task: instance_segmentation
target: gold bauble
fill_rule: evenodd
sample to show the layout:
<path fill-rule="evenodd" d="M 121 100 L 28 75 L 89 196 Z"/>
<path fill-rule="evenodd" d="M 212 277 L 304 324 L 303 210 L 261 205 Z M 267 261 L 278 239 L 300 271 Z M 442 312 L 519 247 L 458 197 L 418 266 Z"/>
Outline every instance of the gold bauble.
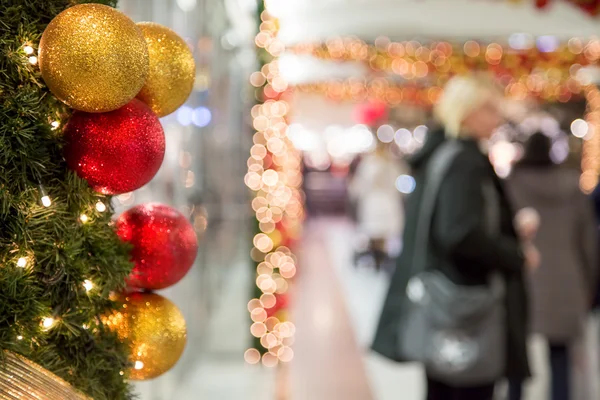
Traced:
<path fill-rule="evenodd" d="M 166 372 L 176 364 L 183 352 L 186 342 L 186 325 L 184 317 L 178 308 L 169 300 L 155 293 L 147 293 L 137 292 L 119 296 L 116 301 L 123 303 L 123 308 L 104 318 L 106 325 L 117 333 L 120 339 L 129 343 L 131 352 L 130 359 L 133 366 L 129 376 L 133 380 L 146 380 L 155 378 Z"/>
<path fill-rule="evenodd" d="M 195 76 L 195 62 L 192 54 L 186 42 L 172 30 L 159 24 L 148 22 L 137 23 L 142 31 L 148 47 L 150 64 L 149 73 L 145 84 L 137 97 L 150 106 L 157 116 L 162 117 L 172 113 L 186 101 L 193 89 Z"/>
<path fill-rule="evenodd" d="M 44 31 L 39 47 L 39 63 L 42 75 L 48 88 L 58 98 L 72 108 L 88 112 L 107 112 L 120 108 L 135 97 L 144 84 L 149 69 L 148 50 L 142 32 L 130 18 L 113 8 L 97 4 L 82 4 L 67 9 L 54 18 Z"/>

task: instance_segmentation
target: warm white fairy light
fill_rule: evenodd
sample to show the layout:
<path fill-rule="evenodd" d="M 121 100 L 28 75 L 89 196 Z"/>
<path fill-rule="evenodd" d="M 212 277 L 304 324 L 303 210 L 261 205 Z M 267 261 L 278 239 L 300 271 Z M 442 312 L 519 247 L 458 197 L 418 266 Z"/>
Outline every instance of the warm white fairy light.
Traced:
<path fill-rule="evenodd" d="M 57 129 L 60 125 L 60 122 L 58 121 L 52 121 L 50 125 L 52 126 L 52 130 L 53 130 Z"/>
<path fill-rule="evenodd" d="M 25 257 L 20 257 L 17 262 L 17 266 L 21 268 L 25 268 L 27 265 L 27 258 Z"/>
<path fill-rule="evenodd" d="M 56 321 L 54 318 L 50 317 L 44 317 L 42 321 L 42 327 L 47 330 L 52 328 L 56 323 Z"/>
<path fill-rule="evenodd" d="M 136 370 L 140 370 L 144 368 L 144 364 L 143 362 L 138 360 L 139 361 L 135 361 L 135 363 L 134 367 Z"/>
<path fill-rule="evenodd" d="M 19 335 L 17 336 L 17 340 L 20 340 L 18 341 L 23 340 L 23 336 Z"/>
<path fill-rule="evenodd" d="M 81 222 L 85 224 L 86 223 L 89 221 L 89 217 L 85 214 L 81 214 L 79 218 Z"/>
<path fill-rule="evenodd" d="M 88 330 L 89 329 L 89 325 L 87 324 L 83 324 L 82 327 L 83 329 Z"/>
<path fill-rule="evenodd" d="M 38 58 L 35 56 L 30 56 L 28 59 L 29 63 L 33 65 L 36 65 L 38 62 Z"/>
<path fill-rule="evenodd" d="M 52 203 L 50 197 L 47 195 L 46 195 L 41 198 L 41 201 L 44 207 L 50 207 Z"/>
<path fill-rule="evenodd" d="M 83 285 L 87 292 L 91 291 L 93 289 L 94 285 L 90 280 L 85 280 L 83 284 Z"/>
<path fill-rule="evenodd" d="M 25 45 L 23 48 L 24 51 L 26 55 L 30 55 L 34 53 L 34 48 L 29 45 Z"/>
<path fill-rule="evenodd" d="M 103 202 L 99 201 L 98 201 L 95 206 L 95 207 L 98 212 L 102 212 L 106 211 L 106 206 Z"/>

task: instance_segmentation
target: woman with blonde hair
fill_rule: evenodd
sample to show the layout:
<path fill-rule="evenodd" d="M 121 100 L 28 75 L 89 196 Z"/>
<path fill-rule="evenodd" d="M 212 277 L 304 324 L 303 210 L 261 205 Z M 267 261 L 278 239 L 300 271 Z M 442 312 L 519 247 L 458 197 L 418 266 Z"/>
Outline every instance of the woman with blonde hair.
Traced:
<path fill-rule="evenodd" d="M 417 187 L 407 200 L 403 250 L 385 302 L 373 347 L 375 351 L 398 362 L 423 362 L 427 378 L 427 400 L 492 400 L 496 382 L 504 378 L 523 380 L 530 376 L 526 347 L 527 315 L 527 299 L 524 282 L 524 270 L 539 265 L 539 255 L 533 246 L 522 244 L 513 226 L 513 213 L 502 184 L 481 148 L 502 122 L 499 107 L 500 95 L 489 79 L 479 76 L 458 76 L 449 81 L 434 111 L 444 129 L 429 135 L 423 149 L 410 160 Z"/>

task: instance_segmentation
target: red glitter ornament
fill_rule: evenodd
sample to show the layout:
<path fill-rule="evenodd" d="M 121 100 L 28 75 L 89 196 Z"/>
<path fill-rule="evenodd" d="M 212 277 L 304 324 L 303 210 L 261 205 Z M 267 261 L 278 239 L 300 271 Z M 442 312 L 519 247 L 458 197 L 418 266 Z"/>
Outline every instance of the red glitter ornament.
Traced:
<path fill-rule="evenodd" d="M 184 215 L 171 207 L 157 203 L 149 203 L 136 206 L 126 211 L 117 220 L 117 232 L 121 240 L 133 244 L 132 261 L 136 264 L 128 280 L 128 284 L 135 288 L 153 290 L 163 289 L 173 285 L 183 278 L 192 266 L 196 257 L 198 246 L 197 236 L 191 224 Z"/>
<path fill-rule="evenodd" d="M 165 139 L 164 132 L 159 120 L 147 105 L 135 99 L 121 108 L 107 113 L 90 113 L 75 111 L 65 129 L 65 141 L 64 155 L 70 169 L 76 171 L 95 191 L 105 194 L 117 194 L 129 192 L 141 187 L 150 181 L 158 171 L 163 161 L 165 150 Z"/>

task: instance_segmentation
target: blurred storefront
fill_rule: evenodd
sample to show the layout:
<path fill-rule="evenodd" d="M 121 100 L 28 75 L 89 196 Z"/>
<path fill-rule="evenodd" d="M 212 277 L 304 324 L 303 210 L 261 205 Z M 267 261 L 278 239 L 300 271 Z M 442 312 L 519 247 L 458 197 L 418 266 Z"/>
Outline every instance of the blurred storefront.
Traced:
<path fill-rule="evenodd" d="M 176 207 L 190 218 L 200 238 L 200 251 L 194 267 L 182 282 L 166 291 L 166 295 L 182 310 L 188 325 L 188 339 L 186 351 L 177 366 L 159 379 L 136 384 L 142 400 L 158 400 L 202 398 L 251 398 L 241 394 L 246 389 L 243 382 L 236 388 L 230 386 L 231 374 L 238 375 L 239 368 L 244 368 L 243 353 L 249 345 L 245 305 L 250 295 L 252 279 L 248 260 L 250 227 L 249 198 L 243 179 L 246 169 L 245 160 L 251 139 L 248 115 L 254 99 L 246 78 L 256 69 L 253 38 L 255 28 L 255 2 L 243 0 L 121 0 L 118 7 L 136 21 L 153 21 L 170 27 L 185 39 L 194 53 L 197 68 L 194 91 L 184 106 L 162 120 L 167 140 L 167 149 L 163 166 L 151 183 L 136 192 L 119 196 L 117 200 L 117 213 L 135 204 L 152 201 L 162 202 Z M 247 385 L 261 385 L 263 391 L 269 387 L 261 383 L 261 370 L 248 375 Z"/>

